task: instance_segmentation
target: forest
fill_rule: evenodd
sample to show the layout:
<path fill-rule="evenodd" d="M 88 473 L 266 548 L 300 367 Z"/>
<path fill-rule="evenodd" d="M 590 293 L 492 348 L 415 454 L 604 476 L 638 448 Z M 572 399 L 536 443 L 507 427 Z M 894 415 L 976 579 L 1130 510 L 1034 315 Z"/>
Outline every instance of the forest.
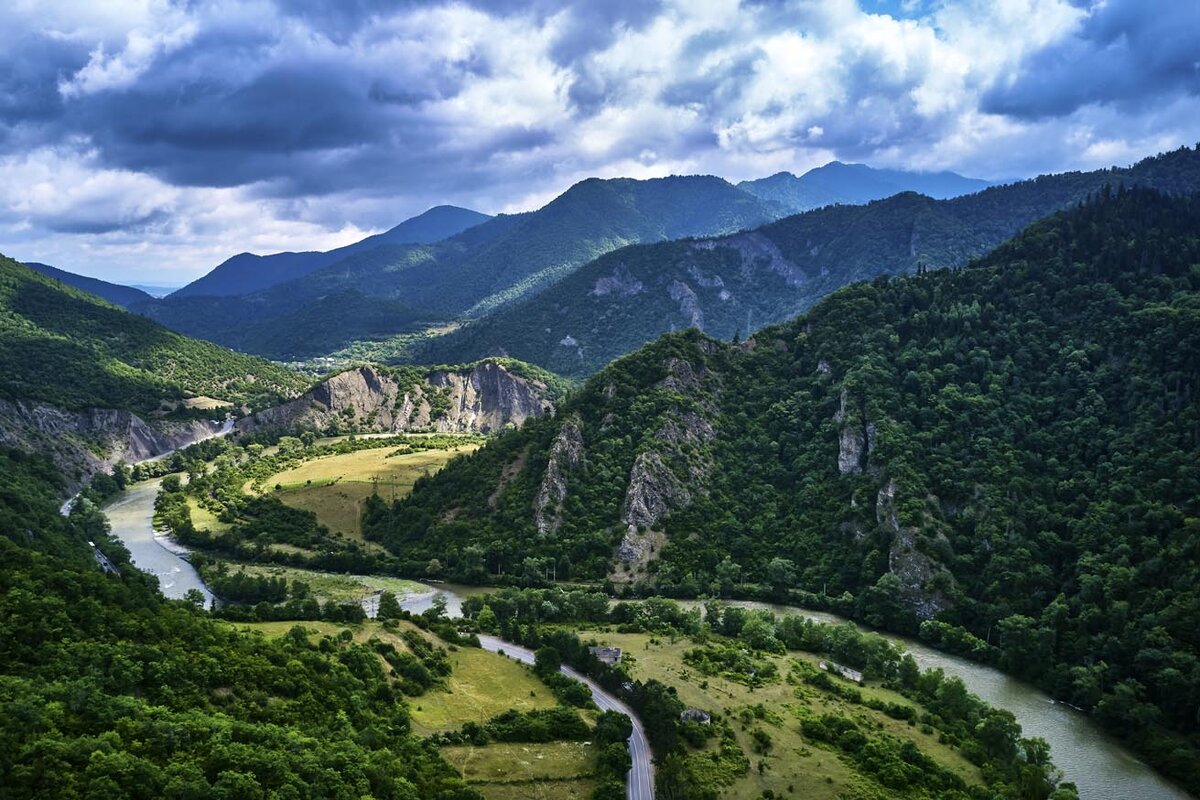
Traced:
<path fill-rule="evenodd" d="M 124 409 L 144 414 L 161 411 L 162 403 L 202 395 L 235 404 L 265 407 L 301 391 L 307 380 L 279 365 L 186 337 L 34 271 L 0 255 L 0 400 L 39 400 L 72 410 L 93 407 Z M 176 409 L 176 416 L 188 414 L 184 409 Z"/>
<path fill-rule="evenodd" d="M 302 628 L 277 640 L 235 631 L 187 602 L 164 600 L 155 581 L 134 569 L 120 544 L 106 534 L 106 522 L 90 502 L 79 502 L 69 519 L 58 515 L 59 480 L 51 466 L 37 457 L 0 449 L 0 709 L 0 797 L 115 798 L 209 797 L 234 799 L 319 797 L 353 800 L 366 796 L 404 800 L 478 800 L 479 796 L 432 749 L 413 736 L 397 680 L 388 676 L 370 647 L 331 637 L 313 643 Z M 121 571 L 118 578 L 99 569 L 86 541 L 93 541 Z"/>
<path fill-rule="evenodd" d="M 829 609 L 1002 666 L 1090 713 L 1159 768 L 1193 790 L 1200 788 L 1200 594 L 1200 522 L 1200 421 L 1196 399 L 1200 382 L 1200 201 L 1146 190 L 1110 186 L 1085 203 L 1032 226 L 1008 244 L 962 269 L 936 270 L 849 286 L 820 302 L 807 315 L 736 344 L 721 344 L 692 331 L 665 337 L 595 375 L 553 420 L 539 420 L 422 481 L 405 501 L 369 508 L 364 529 L 412 568 L 436 557 L 457 579 L 478 582 L 544 575 L 611 581 L 622 592 L 771 597 Z M 554 511 L 554 535 L 539 534 L 534 511 L 566 422 L 580 429 L 578 457 L 553 466 L 565 489 Z M 618 543 L 657 532 L 665 538 L 644 567 L 613 561 Z M 659 515 L 631 514 L 631 498 L 657 497 Z"/>

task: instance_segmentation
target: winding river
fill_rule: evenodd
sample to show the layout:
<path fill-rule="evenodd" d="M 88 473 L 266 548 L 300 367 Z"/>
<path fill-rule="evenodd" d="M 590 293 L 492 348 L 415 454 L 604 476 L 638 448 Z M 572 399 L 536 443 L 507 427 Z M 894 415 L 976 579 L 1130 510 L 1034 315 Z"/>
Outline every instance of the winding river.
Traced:
<path fill-rule="evenodd" d="M 1087 716 L 1055 702 L 1037 689 L 993 669 L 928 648 L 919 642 L 888 636 L 892 641 L 901 642 L 923 668 L 939 668 L 963 680 L 968 689 L 994 706 L 1011 710 L 1027 736 L 1040 736 L 1050 743 L 1054 762 L 1064 772 L 1064 779 L 1075 782 L 1083 800 L 1194 800 L 1190 795 L 1166 781 L 1104 734 Z M 136 566 L 159 577 L 163 593 L 170 598 L 181 598 L 190 589 L 199 589 L 211 604 L 212 596 L 190 563 L 182 557 L 186 552 L 152 529 L 153 505 L 159 481 L 138 483 L 105 509 L 114 533 L 129 550 Z M 438 594 L 446 598 L 448 614 L 461 615 L 463 588 L 447 584 L 428 587 L 429 591 L 404 598 L 401 606 L 416 613 L 428 609 Z M 768 608 L 776 613 L 794 613 L 825 622 L 841 623 L 846 621 L 834 615 L 793 607 L 753 603 L 734 603 L 748 607 Z"/>

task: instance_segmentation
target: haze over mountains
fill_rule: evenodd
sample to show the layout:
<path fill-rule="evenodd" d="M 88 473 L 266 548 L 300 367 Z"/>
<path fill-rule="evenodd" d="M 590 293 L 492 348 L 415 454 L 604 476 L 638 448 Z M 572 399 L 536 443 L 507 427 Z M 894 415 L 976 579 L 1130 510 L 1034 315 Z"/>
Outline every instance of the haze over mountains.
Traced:
<path fill-rule="evenodd" d="M 909 191 L 940 199 L 944 199 L 980 191 L 992 184 L 986 181 L 965 177 L 949 171 L 927 173 L 873 168 L 862 164 L 849 164 L 836 161 L 814 169 L 798 177 L 788 172 L 781 172 L 766 178 L 738 183 L 738 187 L 762 199 L 775 204 L 786 214 L 795 214 L 833 204 L 861 204 Z"/>
<path fill-rule="evenodd" d="M 232 257 L 205 275 L 173 293 L 173 297 L 242 295 L 302 276 L 357 253 L 387 244 L 423 244 L 441 241 L 490 218 L 486 215 L 453 206 L 437 206 L 386 231 L 346 246 L 325 252 L 287 252 L 264 256 L 244 253 Z"/>

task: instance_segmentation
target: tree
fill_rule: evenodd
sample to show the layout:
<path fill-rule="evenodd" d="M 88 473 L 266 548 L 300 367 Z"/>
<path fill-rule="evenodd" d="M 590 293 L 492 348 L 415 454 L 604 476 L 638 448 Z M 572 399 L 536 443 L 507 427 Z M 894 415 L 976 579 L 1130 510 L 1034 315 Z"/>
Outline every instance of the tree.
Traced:
<path fill-rule="evenodd" d="M 380 596 L 376 616 L 380 620 L 399 619 L 402 615 L 402 609 L 396 596 L 393 592 L 387 591 L 383 591 Z"/>
<path fill-rule="evenodd" d="M 484 605 L 478 613 L 476 620 L 480 630 L 486 633 L 494 633 L 497 628 L 497 617 L 492 608 L 488 605 Z"/>
<path fill-rule="evenodd" d="M 785 597 L 790 589 L 796 583 L 796 568 L 792 561 L 781 557 L 775 557 L 769 561 L 766 570 L 767 579 L 775 596 L 781 598 Z"/>
<path fill-rule="evenodd" d="M 546 645 L 537 649 L 535 653 L 535 661 L 534 670 L 540 675 L 550 675 L 558 673 L 561 666 L 561 657 L 558 651 L 553 646 Z"/>
<path fill-rule="evenodd" d="M 740 633 L 740 639 L 753 649 L 774 652 L 783 652 L 783 645 L 775 635 L 775 626 L 762 615 L 754 614 L 744 625 Z"/>

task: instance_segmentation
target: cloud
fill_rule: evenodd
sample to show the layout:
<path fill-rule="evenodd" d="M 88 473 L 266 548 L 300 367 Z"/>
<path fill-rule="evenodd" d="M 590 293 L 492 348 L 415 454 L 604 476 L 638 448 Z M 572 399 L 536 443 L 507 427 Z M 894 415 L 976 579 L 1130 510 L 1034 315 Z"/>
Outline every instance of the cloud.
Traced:
<path fill-rule="evenodd" d="M 1087 105 L 1110 105 L 1133 113 L 1179 96 L 1200 97 L 1200 5 L 1186 0 L 1150 4 L 1137 0 L 1111 0 L 1089 3 L 1074 33 L 1036 53 L 1012 79 L 1000 83 L 982 97 L 985 111 L 1022 118 L 1041 119 L 1069 114 Z"/>
<path fill-rule="evenodd" d="M 396 1 L 236 0 L 208 3 L 138 0 L 117 4 L 17 0 L 0 6 L 0 27 L 10 34 L 0 60 L 0 177 L 11 190 L 0 201 L 0 251 L 118 278 L 144 263 L 191 277 L 237 251 L 327 247 L 357 233 L 378 231 L 440 202 L 492 211 L 529 209 L 583 178 L 703 172 L 739 179 L 815 166 L 834 158 L 996 177 L 1106 165 L 1200 139 L 1195 56 L 1200 50 L 1194 3 L 1062 0 L 726 0 L 472 0 Z"/>

